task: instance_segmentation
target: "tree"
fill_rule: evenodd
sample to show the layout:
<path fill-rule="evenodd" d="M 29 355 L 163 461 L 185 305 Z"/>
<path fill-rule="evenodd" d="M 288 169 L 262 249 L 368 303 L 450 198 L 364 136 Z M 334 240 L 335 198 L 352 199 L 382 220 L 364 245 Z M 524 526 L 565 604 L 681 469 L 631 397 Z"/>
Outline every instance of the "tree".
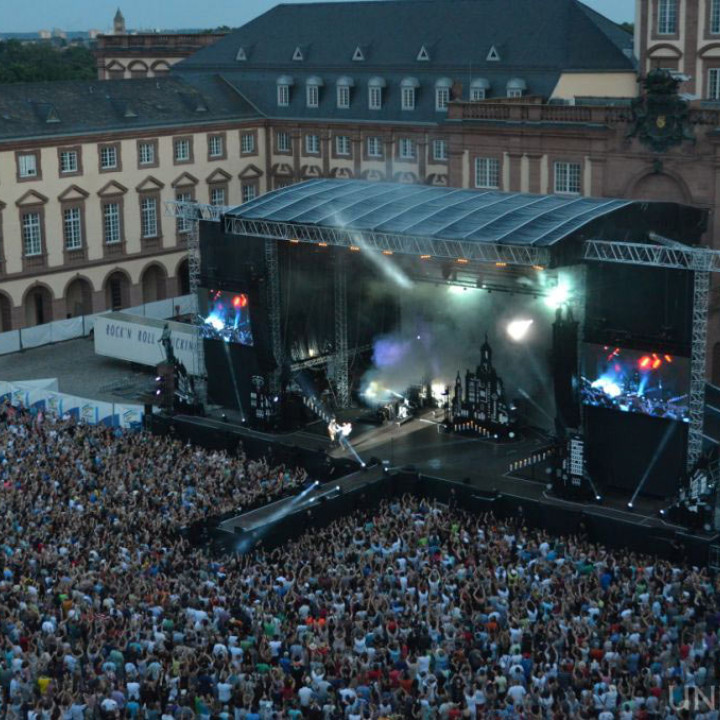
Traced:
<path fill-rule="evenodd" d="M 628 22 L 622 22 L 624 23 L 620 23 L 620 27 L 624 30 L 631 34 L 634 34 L 634 23 Z"/>
<path fill-rule="evenodd" d="M 91 80 L 96 78 L 96 64 L 92 52 L 85 47 L 73 45 L 63 48 L 58 48 L 48 43 L 23 44 L 17 40 L 11 40 L 0 43 L 0 83 L 33 82 L 63 80 Z"/>

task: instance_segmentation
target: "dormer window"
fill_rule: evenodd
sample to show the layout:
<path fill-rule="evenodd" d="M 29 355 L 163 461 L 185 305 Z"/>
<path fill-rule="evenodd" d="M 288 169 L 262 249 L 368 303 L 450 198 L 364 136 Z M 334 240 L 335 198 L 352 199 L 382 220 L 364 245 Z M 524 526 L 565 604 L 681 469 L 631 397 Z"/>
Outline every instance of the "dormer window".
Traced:
<path fill-rule="evenodd" d="M 490 84 L 488 80 L 484 78 L 474 78 L 470 84 L 470 94 L 469 99 L 472 101 L 477 101 L 486 99 L 488 92 L 490 88 Z"/>
<path fill-rule="evenodd" d="M 417 61 L 430 61 L 430 56 L 429 52 L 425 46 L 423 45 L 418 53 L 417 57 Z"/>
<path fill-rule="evenodd" d="M 319 91 L 323 84 L 323 80 L 315 75 L 307 80 L 306 85 L 306 103 L 308 108 L 317 108 L 319 105 Z"/>
<path fill-rule="evenodd" d="M 523 79 L 519 78 L 514 78 L 509 80 L 506 87 L 507 91 L 507 98 L 518 98 L 522 97 L 527 89 L 526 83 Z"/>
<path fill-rule="evenodd" d="M 352 61 L 361 62 L 365 61 L 365 54 L 361 46 L 357 46 L 354 52 L 352 57 Z"/>
<path fill-rule="evenodd" d="M 293 80 L 291 76 L 284 75 L 277 79 L 277 102 L 278 106 L 283 107 L 289 106 L 290 102 L 290 89 L 293 84 Z"/>
<path fill-rule="evenodd" d="M 486 58 L 486 61 L 491 62 L 498 62 L 501 60 L 500 55 L 498 51 L 494 45 L 490 49 Z"/>
<path fill-rule="evenodd" d="M 355 85 L 353 79 L 347 76 L 343 76 L 337 80 L 336 86 L 337 92 L 337 107 L 341 109 L 348 109 L 350 105 L 351 88 Z"/>
<path fill-rule="evenodd" d="M 247 60 L 247 55 L 246 51 L 244 47 L 240 47 L 237 52 L 236 55 L 236 61 L 242 62 Z"/>
<path fill-rule="evenodd" d="M 435 82 L 435 101 L 436 111 L 446 112 L 448 104 L 450 100 L 450 90 L 452 86 L 452 80 L 448 78 L 441 78 Z"/>
<path fill-rule="evenodd" d="M 416 99 L 416 90 L 419 86 L 419 81 L 415 78 L 410 77 L 402 80 L 401 83 L 401 109 L 407 111 L 411 111 L 415 109 Z"/>
<path fill-rule="evenodd" d="M 304 53 L 301 47 L 297 46 L 294 51 L 292 56 L 292 60 L 298 62 L 302 62 L 304 59 Z"/>
<path fill-rule="evenodd" d="M 368 83 L 368 108 L 371 110 L 380 110 L 382 107 L 382 92 L 386 84 L 384 79 L 380 77 L 372 77 Z"/>

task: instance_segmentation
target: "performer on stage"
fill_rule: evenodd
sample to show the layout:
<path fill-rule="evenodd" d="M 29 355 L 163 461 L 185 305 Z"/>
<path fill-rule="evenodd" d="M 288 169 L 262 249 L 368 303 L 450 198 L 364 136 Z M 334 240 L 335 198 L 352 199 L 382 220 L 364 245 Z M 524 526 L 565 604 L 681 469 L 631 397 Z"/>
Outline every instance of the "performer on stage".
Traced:
<path fill-rule="evenodd" d="M 343 439 L 349 436 L 352 430 L 352 424 L 348 422 L 343 424 L 338 423 L 336 418 L 333 417 L 328 426 L 328 432 L 332 446 L 336 447 L 340 445 Z"/>

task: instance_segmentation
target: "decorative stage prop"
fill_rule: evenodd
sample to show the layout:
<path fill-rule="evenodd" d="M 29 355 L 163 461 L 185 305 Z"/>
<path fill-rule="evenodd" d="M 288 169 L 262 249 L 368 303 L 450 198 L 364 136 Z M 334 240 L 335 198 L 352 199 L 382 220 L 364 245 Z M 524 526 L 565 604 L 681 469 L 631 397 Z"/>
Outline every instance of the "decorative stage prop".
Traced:
<path fill-rule="evenodd" d="M 481 347 L 481 358 L 475 372 L 466 371 L 464 390 L 460 374 L 457 374 L 450 410 L 449 425 L 454 431 L 463 433 L 468 432 L 494 439 L 506 438 L 515 439 L 517 432 L 517 420 L 515 406 L 506 401 L 503 382 L 498 375 L 492 363 L 492 350 L 486 335 L 485 341 Z"/>
<path fill-rule="evenodd" d="M 156 384 L 155 395 L 161 408 L 169 413 L 180 412 L 191 414 L 201 414 L 204 410 L 197 396 L 194 377 L 188 373 L 184 364 L 175 353 L 170 325 L 165 323 L 158 343 L 162 346 L 162 350 L 166 359 L 156 367 Z"/>
<path fill-rule="evenodd" d="M 698 530 L 707 530 L 716 527 L 715 519 L 720 503 L 720 461 L 717 449 L 709 455 L 703 455 L 694 469 L 682 478 L 679 491 L 671 504 L 660 511 L 661 516 L 666 517 L 669 521 Z"/>

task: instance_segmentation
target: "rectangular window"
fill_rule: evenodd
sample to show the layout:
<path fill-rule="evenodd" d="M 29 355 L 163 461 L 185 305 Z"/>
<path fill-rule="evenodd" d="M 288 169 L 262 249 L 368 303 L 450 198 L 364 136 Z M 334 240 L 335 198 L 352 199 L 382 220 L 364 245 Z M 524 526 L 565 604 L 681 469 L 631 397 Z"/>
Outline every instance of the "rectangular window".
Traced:
<path fill-rule="evenodd" d="M 177 222 L 177 234 L 185 233 L 191 230 L 191 221 L 184 217 L 178 217 Z M 193 196 L 191 192 L 186 191 L 184 192 L 177 192 L 175 198 L 178 202 L 193 202 Z"/>
<path fill-rule="evenodd" d="M 155 165 L 155 143 L 140 143 L 138 151 L 139 153 L 139 165 Z"/>
<path fill-rule="evenodd" d="M 115 244 L 121 242 L 120 207 L 119 203 L 106 203 L 103 207 L 103 220 L 104 240 L 106 244 Z"/>
<path fill-rule="evenodd" d="M 415 143 L 413 139 L 407 138 L 401 138 L 399 141 L 399 157 L 402 159 L 415 159 Z"/>
<path fill-rule="evenodd" d="M 209 157 L 214 158 L 224 157 L 224 139 L 222 135 L 209 135 Z"/>
<path fill-rule="evenodd" d="M 190 161 L 190 143 L 189 139 L 178 139 L 174 141 L 174 156 L 176 162 L 185 162 Z"/>
<path fill-rule="evenodd" d="M 63 211 L 63 229 L 65 246 L 66 250 L 76 250 L 82 247 L 81 213 L 79 208 L 68 208 Z"/>
<path fill-rule="evenodd" d="M 367 137 L 367 156 L 370 158 L 382 158 L 383 154 L 382 149 L 382 139 L 379 137 Z"/>
<path fill-rule="evenodd" d="M 518 98 L 522 97 L 522 90 L 521 90 L 517 88 L 511 88 L 507 90 L 507 97 L 510 98 Z"/>
<path fill-rule="evenodd" d="M 305 148 L 306 154 L 319 154 L 320 150 L 319 139 L 319 135 L 305 135 Z"/>
<path fill-rule="evenodd" d="M 720 100 L 720 68 L 710 68 L 708 75 L 708 99 L 715 100 Z"/>
<path fill-rule="evenodd" d="M 476 188 L 495 189 L 499 188 L 499 168 L 500 164 L 498 158 L 481 157 L 475 158 L 475 184 Z"/>
<path fill-rule="evenodd" d="M 378 86 L 370 86 L 368 89 L 368 101 L 369 109 L 373 110 L 377 110 L 381 109 L 382 105 L 382 88 Z"/>
<path fill-rule="evenodd" d="M 401 95 L 401 110 L 415 110 L 415 88 L 411 87 L 403 87 Z"/>
<path fill-rule="evenodd" d="M 18 155 L 18 173 L 20 178 L 33 178 L 38 176 L 37 161 L 37 156 L 33 153 L 25 154 Z"/>
<path fill-rule="evenodd" d="M 41 220 L 40 213 L 34 212 L 27 212 L 22 217 L 22 232 L 24 253 L 26 257 L 38 256 L 42 254 L 42 239 Z"/>
<path fill-rule="evenodd" d="M 115 169 L 118 165 L 117 148 L 114 146 L 103 146 L 100 150 L 100 167 L 104 170 Z"/>
<path fill-rule="evenodd" d="M 278 85 L 277 90 L 277 102 L 278 106 L 289 106 L 289 101 L 290 89 L 288 85 Z"/>
<path fill-rule="evenodd" d="M 337 86 L 337 107 L 340 108 L 345 109 L 350 107 L 350 90 L 349 86 L 345 85 Z"/>
<path fill-rule="evenodd" d="M 450 92 L 449 88 L 444 87 L 440 88 L 436 88 L 436 111 L 446 111 L 450 98 Z"/>
<path fill-rule="evenodd" d="M 677 0 L 658 0 L 658 34 L 667 35 L 673 35 L 677 33 Z"/>
<path fill-rule="evenodd" d="M 256 197 L 256 185 L 247 184 L 242 187 L 242 202 L 248 202 L 252 200 Z"/>
<path fill-rule="evenodd" d="M 437 161 L 444 161 L 448 159 L 448 151 L 447 140 L 437 139 L 433 141 L 433 159 Z"/>
<path fill-rule="evenodd" d="M 71 150 L 60 152 L 60 172 L 64 174 L 67 173 L 74 173 L 78 172 L 78 155 L 77 151 Z"/>
<path fill-rule="evenodd" d="M 226 203 L 225 188 L 220 187 L 218 188 L 211 188 L 210 193 L 210 204 L 214 206 L 224 206 Z"/>
<path fill-rule="evenodd" d="M 566 194 L 579 194 L 581 191 L 581 166 L 579 163 L 559 162 L 555 162 L 554 167 L 554 185 L 555 193 Z"/>
<path fill-rule="evenodd" d="M 291 149 L 290 144 L 290 137 L 288 133 L 283 131 L 278 131 L 276 134 L 276 144 L 278 152 L 290 152 Z"/>
<path fill-rule="evenodd" d="M 482 88 L 475 87 L 470 89 L 470 100 L 475 101 L 484 100 L 486 97 L 486 89 Z"/>
<path fill-rule="evenodd" d="M 336 154 L 339 156 L 349 156 L 351 153 L 350 136 L 336 136 L 335 138 Z"/>
<path fill-rule="evenodd" d="M 306 86 L 307 98 L 307 107 L 317 108 L 319 104 L 319 87 L 315 84 Z"/>
<path fill-rule="evenodd" d="M 241 136 L 241 154 L 251 154 L 255 152 L 255 135 L 252 133 L 243 133 Z"/>
<path fill-rule="evenodd" d="M 152 238 L 157 237 L 158 233 L 157 212 L 157 201 L 153 198 L 143 198 L 141 202 L 141 228 L 142 238 Z"/>
<path fill-rule="evenodd" d="M 711 0 L 710 17 L 710 32 L 713 34 L 720 34 L 720 0 Z"/>

